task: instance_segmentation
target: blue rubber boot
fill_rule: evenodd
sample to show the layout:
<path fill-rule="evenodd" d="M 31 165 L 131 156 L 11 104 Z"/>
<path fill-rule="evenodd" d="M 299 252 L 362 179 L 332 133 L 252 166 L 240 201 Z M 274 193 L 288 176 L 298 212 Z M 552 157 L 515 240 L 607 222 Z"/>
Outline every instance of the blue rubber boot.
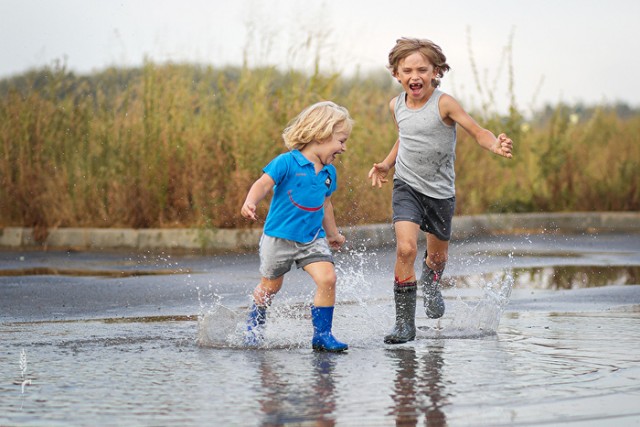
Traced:
<path fill-rule="evenodd" d="M 264 342 L 263 331 L 266 320 L 266 314 L 267 306 L 259 306 L 254 303 L 248 316 L 247 323 L 247 329 L 245 333 L 245 346 L 255 347 L 259 346 Z"/>
<path fill-rule="evenodd" d="M 341 352 L 348 349 L 348 345 L 337 340 L 331 333 L 334 308 L 333 306 L 327 307 L 318 307 L 312 306 L 311 308 L 312 320 L 314 331 L 312 342 L 312 348 L 317 351 L 337 352 Z"/>

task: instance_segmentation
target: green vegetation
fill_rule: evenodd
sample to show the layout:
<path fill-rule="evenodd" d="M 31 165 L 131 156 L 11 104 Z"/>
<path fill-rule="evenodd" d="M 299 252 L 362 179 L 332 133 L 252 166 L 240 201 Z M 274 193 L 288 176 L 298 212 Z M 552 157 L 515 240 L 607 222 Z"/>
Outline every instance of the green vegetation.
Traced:
<path fill-rule="evenodd" d="M 110 69 L 88 76 L 76 76 L 60 64 L 0 82 L 0 226 L 65 227 L 252 227 L 238 213 L 247 191 L 270 158 L 285 150 L 280 135 L 287 122 L 308 104 L 328 98 L 349 108 L 356 122 L 347 150 L 337 164 L 340 188 L 333 198 L 339 225 L 389 222 L 391 186 L 373 190 L 365 177 L 374 162 L 382 160 L 397 136 L 387 108 L 389 99 L 400 90 L 386 74 L 361 75 L 347 79 L 335 74 L 284 72 L 271 68 L 217 68 L 185 65 L 159 65 L 149 62 L 139 69 Z M 514 106 L 506 117 L 484 112 L 474 116 L 495 133 L 506 131 L 515 142 L 515 158 L 510 161 L 492 155 L 477 146 L 461 129 L 459 133 L 457 169 L 457 215 L 497 212 L 640 210 L 640 114 L 627 108 L 568 106 L 548 107 L 528 123 Z M 265 216 L 268 204 L 261 204 L 261 218 Z"/>

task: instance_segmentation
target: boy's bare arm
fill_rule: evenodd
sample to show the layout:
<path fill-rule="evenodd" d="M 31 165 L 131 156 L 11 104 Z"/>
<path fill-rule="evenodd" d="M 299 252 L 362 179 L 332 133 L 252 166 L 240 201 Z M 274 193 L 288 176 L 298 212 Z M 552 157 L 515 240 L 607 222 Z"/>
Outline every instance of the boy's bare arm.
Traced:
<path fill-rule="evenodd" d="M 399 141 L 398 139 L 387 156 L 381 163 L 374 163 L 373 168 L 368 172 L 368 177 L 371 181 L 371 185 L 374 186 L 382 187 L 382 184 L 388 182 L 387 176 L 391 168 L 395 166 L 398 151 Z"/>
<path fill-rule="evenodd" d="M 399 140 L 398 138 L 389 153 L 383 161 L 379 163 L 375 163 L 369 172 L 368 177 L 371 181 L 372 187 L 377 186 L 381 188 L 383 183 L 389 182 L 386 178 L 390 169 L 394 167 L 395 165 L 398 152 Z M 398 97 L 394 97 L 389 103 L 389 109 L 393 120 L 396 126 L 396 130 L 398 128 L 397 122 L 395 116 L 395 104 Z"/>
<path fill-rule="evenodd" d="M 246 218 L 256 221 L 257 220 L 256 211 L 257 204 L 271 191 L 275 184 L 274 180 L 268 174 L 263 174 L 258 180 L 254 182 L 248 193 L 244 203 L 241 209 L 241 215 Z"/>
<path fill-rule="evenodd" d="M 448 95 L 442 95 L 441 110 L 445 116 L 449 118 L 462 127 L 468 133 L 473 137 L 480 146 L 495 154 L 508 158 L 512 158 L 512 152 L 513 142 L 506 134 L 502 133 L 497 137 L 490 131 L 481 127 L 460 105 L 454 98 Z"/>
<path fill-rule="evenodd" d="M 476 139 L 478 144 L 495 154 L 508 158 L 513 158 L 512 150 L 513 146 L 513 141 L 504 133 L 499 134 L 497 138 L 489 131 L 485 131 L 491 136 L 483 136 L 483 140 L 482 142 L 478 139 Z"/>
<path fill-rule="evenodd" d="M 332 201 L 331 201 L 330 197 L 326 197 L 324 207 L 323 227 L 325 231 L 328 243 L 332 249 L 339 249 L 344 243 L 346 239 L 339 231 L 336 224 Z"/>

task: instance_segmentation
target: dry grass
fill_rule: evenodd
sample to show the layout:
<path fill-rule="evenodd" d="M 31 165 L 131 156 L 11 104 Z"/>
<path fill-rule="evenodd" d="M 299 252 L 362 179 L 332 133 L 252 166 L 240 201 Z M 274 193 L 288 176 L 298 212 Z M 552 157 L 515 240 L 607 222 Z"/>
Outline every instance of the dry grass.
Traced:
<path fill-rule="evenodd" d="M 54 226 L 130 227 L 239 227 L 250 226 L 238 213 L 246 192 L 268 161 L 286 148 L 279 137 L 286 123 L 304 107 L 317 100 L 330 99 L 349 108 L 356 122 L 347 152 L 338 161 L 339 190 L 334 197 L 338 222 L 343 225 L 390 221 L 390 187 L 373 191 L 365 177 L 373 162 L 382 160 L 397 136 L 387 109 L 387 102 L 398 90 L 387 76 L 373 74 L 352 79 L 318 73 L 310 76 L 292 71 L 282 73 L 270 68 L 212 68 L 148 63 L 140 70 L 112 69 L 89 76 L 75 76 L 60 65 L 35 71 L 2 83 L 0 105 L 0 226 L 32 226 L 42 230 Z M 548 121 L 527 125 L 515 107 L 507 117 L 477 117 L 493 132 L 507 131 L 516 142 L 515 160 L 507 161 L 488 154 L 460 130 L 457 167 L 458 215 L 496 212 L 640 210 L 640 117 L 636 115 L 623 120 L 605 108 L 577 118 L 567 106 L 557 106 Z M 268 205 L 262 204 L 263 218 Z"/>

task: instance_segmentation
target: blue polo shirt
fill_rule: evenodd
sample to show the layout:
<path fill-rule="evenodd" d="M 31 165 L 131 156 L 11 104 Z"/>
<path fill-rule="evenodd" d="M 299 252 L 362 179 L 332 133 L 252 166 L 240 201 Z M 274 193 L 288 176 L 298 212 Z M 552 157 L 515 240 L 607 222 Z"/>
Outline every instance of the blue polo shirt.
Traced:
<path fill-rule="evenodd" d="M 263 231 L 265 235 L 291 240 L 302 243 L 308 243 L 319 237 L 325 237 L 325 232 L 322 226 L 325 198 L 331 195 L 337 188 L 336 170 L 333 165 L 325 165 L 320 172 L 316 174 L 313 162 L 309 161 L 299 150 L 293 150 L 275 157 L 262 171 L 267 174 L 275 181 L 274 192 Z"/>

